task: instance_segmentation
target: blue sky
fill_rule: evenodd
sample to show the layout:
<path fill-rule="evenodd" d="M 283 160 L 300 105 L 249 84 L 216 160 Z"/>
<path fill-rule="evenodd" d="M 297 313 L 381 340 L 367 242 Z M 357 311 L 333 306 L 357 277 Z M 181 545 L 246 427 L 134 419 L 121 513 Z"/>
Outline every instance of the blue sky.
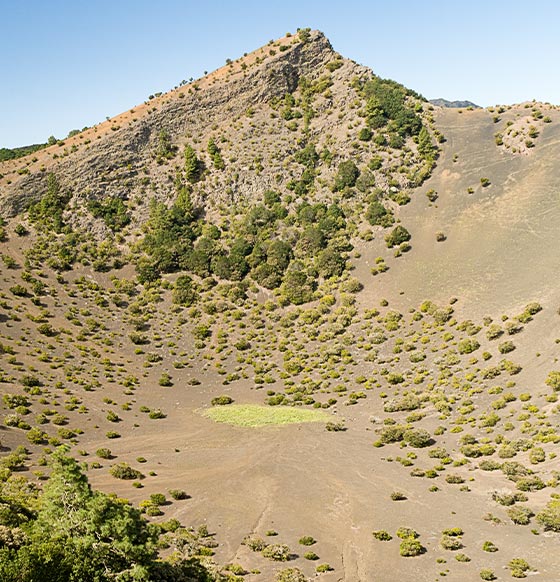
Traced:
<path fill-rule="evenodd" d="M 195 78 L 224 64 L 227 58 L 235 58 L 300 27 L 318 28 L 327 34 L 337 52 L 371 68 L 380 76 L 393 78 L 429 98 L 468 99 L 484 106 L 500 103 L 513 103 L 534 99 L 560 104 L 560 76 L 556 75 L 560 47 L 557 30 L 560 13 L 560 2 L 549 0 L 531 3 L 514 0 L 473 0 L 461 3 L 450 0 L 347 0 L 343 2 L 326 0 L 234 1 L 148 0 L 0 0 L 0 79 L 0 148 L 45 141 L 52 134 L 61 139 L 72 129 L 92 125 L 144 101 L 152 93 L 170 89 L 184 79 Z"/>

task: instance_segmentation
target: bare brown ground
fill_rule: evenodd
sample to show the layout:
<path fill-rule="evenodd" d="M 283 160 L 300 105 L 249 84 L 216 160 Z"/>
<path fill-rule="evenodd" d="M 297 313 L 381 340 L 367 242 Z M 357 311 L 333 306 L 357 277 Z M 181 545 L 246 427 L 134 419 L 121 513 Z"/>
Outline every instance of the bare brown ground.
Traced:
<path fill-rule="evenodd" d="M 559 579 L 558 537 L 547 533 L 532 534 L 529 526 L 515 526 L 506 518 L 504 509 L 491 501 L 491 491 L 504 485 L 503 475 L 475 470 L 476 463 L 448 470 L 463 475 L 468 491 L 439 479 L 416 478 L 394 458 L 411 451 L 394 445 L 378 449 L 371 445 L 377 439 L 371 419 L 382 408 L 377 393 L 354 406 L 339 406 L 338 416 L 346 419 L 347 432 L 330 434 L 320 424 L 247 429 L 215 424 L 195 412 L 225 390 L 198 362 L 194 371 L 203 380 L 201 386 L 187 386 L 188 371 L 174 373 L 174 387 L 159 388 L 155 372 L 150 372 L 131 400 L 167 412 L 166 420 L 150 421 L 135 409 L 114 427 L 123 437 L 109 442 L 89 427 L 104 420 L 100 392 L 85 396 L 98 405 L 86 418 L 73 415 L 72 423 L 82 422 L 86 431 L 79 446 L 93 453 L 99 446 L 110 446 L 118 461 L 126 460 L 146 473 L 152 470 L 158 475 L 145 477 L 143 490 L 108 476 L 106 469 L 88 472 L 93 485 L 136 501 L 171 488 L 185 489 L 192 498 L 167 506 L 165 519 L 176 516 L 187 524 L 207 523 L 220 544 L 216 557 L 221 562 L 235 561 L 263 572 L 246 576 L 247 580 L 273 581 L 273 572 L 284 566 L 272 563 L 239 544 L 244 536 L 277 529 L 279 535 L 268 540 L 288 544 L 295 555 L 292 562 L 312 577 L 316 564 L 302 558 L 307 549 L 297 544 L 300 537 L 309 534 L 319 541 L 311 549 L 335 570 L 320 577 L 327 582 L 386 582 L 442 580 L 478 581 L 480 568 L 492 568 L 500 579 L 511 578 L 504 565 L 512 558 L 522 557 L 535 567 L 534 579 L 549 582 Z M 517 340 L 516 358 L 524 367 L 520 390 L 541 393 L 544 379 L 560 355 L 554 340 L 559 335 L 556 310 L 560 297 L 555 275 L 560 261 L 557 239 L 559 175 L 556 169 L 560 143 L 545 127 L 532 156 L 512 158 L 493 144 L 494 126 L 488 112 L 441 111 L 437 122 L 448 141 L 435 174 L 401 215 L 412 234 L 412 252 L 398 259 L 389 258 L 390 271 L 373 279 L 368 271 L 377 255 L 390 256 L 380 239 L 363 249 L 354 273 L 367 285 L 358 298 L 362 308 L 377 306 L 382 296 L 403 313 L 426 298 L 443 303 L 455 295 L 457 316 L 476 319 L 490 313 L 497 321 L 503 312 L 518 313 L 528 301 L 541 301 L 546 315 L 529 325 Z M 414 527 L 428 552 L 417 558 L 400 558 L 397 538 L 385 543 L 373 539 L 372 530 L 385 529 L 393 535 L 399 526 Z M 461 526 L 468 563 L 461 563 L 439 546 L 442 529 Z M 226 389 L 238 402 L 262 402 L 263 396 L 243 380 Z M 102 395 L 123 401 L 121 386 L 104 386 Z M 437 441 L 458 458 L 456 441 L 447 434 Z M 430 208 L 422 192 L 432 187 L 439 192 L 438 204 Z M 437 462 L 418 449 L 416 466 L 430 468 Z M 542 508 L 551 490 L 531 494 L 531 505 Z M 491 554 L 481 550 L 484 540 L 494 540 L 500 551 Z M 432 431 L 440 422 L 432 411 L 424 422 Z M 15 442 L 12 431 L 2 431 L 2 440 L 11 447 Z M 408 500 L 393 502 L 389 495 L 399 489 Z M 499 525 L 483 519 L 490 511 L 502 519 Z M 133 361 L 132 348 L 128 345 L 118 356 Z M 437 244 L 434 234 L 440 230 L 447 234 L 447 241 Z M 558 469 L 556 460 L 549 460 L 538 469 Z M 482 189 L 479 177 L 489 177 L 491 185 Z M 148 460 L 144 466 L 135 461 L 140 455 Z M 372 368 L 365 366 L 355 371 L 367 374 Z M 436 493 L 428 490 L 434 483 L 440 488 Z M 53 321 L 58 326 L 65 325 L 63 318 Z"/>

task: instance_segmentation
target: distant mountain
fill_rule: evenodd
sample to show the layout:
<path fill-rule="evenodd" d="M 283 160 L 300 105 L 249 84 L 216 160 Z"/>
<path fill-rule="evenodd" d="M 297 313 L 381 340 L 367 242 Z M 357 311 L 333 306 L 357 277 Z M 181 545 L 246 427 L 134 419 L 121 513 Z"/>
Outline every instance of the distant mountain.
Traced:
<path fill-rule="evenodd" d="M 44 148 L 46 148 L 48 144 L 36 144 L 25 146 L 18 147 L 14 148 L 0 148 L 0 162 L 20 158 Z"/>
<path fill-rule="evenodd" d="M 464 108 L 468 107 L 477 108 L 481 107 L 472 102 L 466 100 L 460 101 L 461 100 L 451 101 L 441 98 L 436 99 L 429 100 L 430 103 L 437 106 L 451 108 Z"/>

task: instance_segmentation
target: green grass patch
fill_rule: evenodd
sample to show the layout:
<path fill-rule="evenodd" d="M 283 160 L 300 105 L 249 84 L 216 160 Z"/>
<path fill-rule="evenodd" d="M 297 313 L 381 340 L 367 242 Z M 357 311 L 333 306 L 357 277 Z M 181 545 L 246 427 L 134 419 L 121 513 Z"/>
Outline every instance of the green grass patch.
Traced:
<path fill-rule="evenodd" d="M 215 421 L 237 426 L 252 427 L 257 427 L 309 422 L 326 422 L 333 419 L 331 415 L 323 411 L 303 409 L 284 406 L 236 405 L 225 406 L 212 408 L 201 411 L 202 415 Z"/>

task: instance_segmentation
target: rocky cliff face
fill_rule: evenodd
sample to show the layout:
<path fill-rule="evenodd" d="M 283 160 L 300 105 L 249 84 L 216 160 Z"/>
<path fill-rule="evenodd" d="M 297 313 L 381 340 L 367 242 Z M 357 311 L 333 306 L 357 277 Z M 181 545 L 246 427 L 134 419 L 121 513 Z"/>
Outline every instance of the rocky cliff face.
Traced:
<path fill-rule="evenodd" d="M 125 114 L 91 129 L 61 146 L 54 146 L 40 153 L 41 158 L 34 162 L 18 160 L 12 163 L 0 185 L 0 213 L 5 216 L 13 216 L 41 197 L 46 189 L 46 174 L 51 172 L 55 173 L 63 189 L 71 192 L 76 199 L 118 197 L 126 200 L 138 196 L 142 199 L 147 180 L 141 180 L 142 176 L 153 175 L 152 192 L 161 198 L 172 194 L 174 185 L 167 180 L 168 171 L 162 171 L 155 159 L 160 131 L 165 131 L 171 143 L 180 148 L 185 141 L 199 141 L 204 148 L 206 134 L 222 132 L 229 126 L 228 122 L 250 116 L 261 125 L 260 115 L 271 101 L 296 91 L 301 77 L 316 78 L 328 63 L 337 57 L 328 40 L 320 32 L 312 32 L 307 42 L 302 42 L 296 37 L 283 39 L 278 46 L 240 60 L 204 78 L 147 103 L 138 114 L 131 112 L 128 119 Z M 29 173 L 16 174 L 15 166 L 26 168 Z M 232 136 L 232 146 L 239 141 L 239 136 Z M 260 184 L 268 181 L 264 179 L 255 181 Z"/>

